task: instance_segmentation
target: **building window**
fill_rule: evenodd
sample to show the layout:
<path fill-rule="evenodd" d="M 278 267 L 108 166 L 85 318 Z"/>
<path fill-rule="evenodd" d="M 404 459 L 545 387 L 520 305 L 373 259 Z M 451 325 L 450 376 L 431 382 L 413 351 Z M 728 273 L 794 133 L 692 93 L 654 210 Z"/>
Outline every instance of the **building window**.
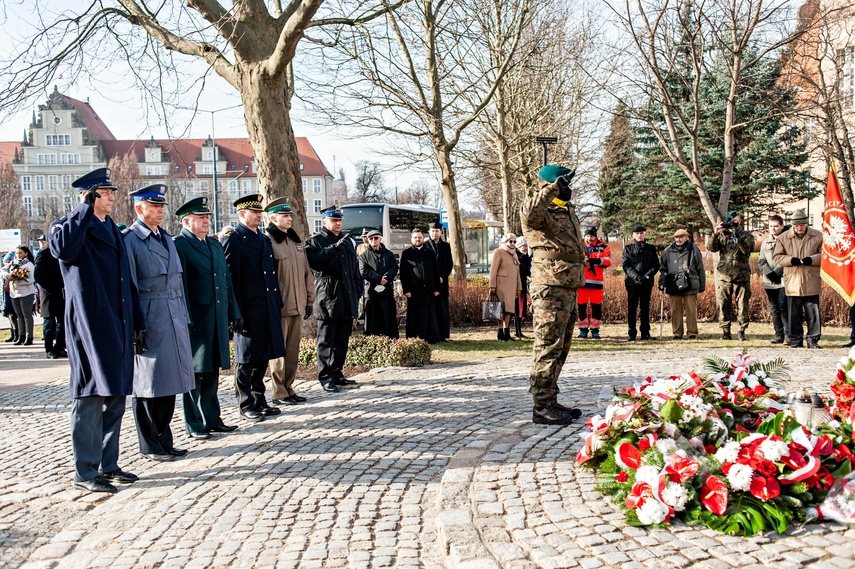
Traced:
<path fill-rule="evenodd" d="M 237 215 L 237 209 L 235 205 L 234 204 L 230 204 L 229 207 L 229 214 L 233 216 L 236 215 Z"/>
<path fill-rule="evenodd" d="M 55 175 L 48 175 L 48 189 L 53 192 L 58 191 L 59 187 L 59 176 Z"/>
<path fill-rule="evenodd" d="M 62 153 L 60 161 L 62 164 L 80 164 L 80 154 L 70 153 Z"/>
<path fill-rule="evenodd" d="M 44 191 L 45 189 L 45 181 L 44 176 L 35 176 L 35 189 L 38 191 Z"/>
<path fill-rule="evenodd" d="M 306 179 L 302 179 L 302 190 L 304 194 L 308 192 L 308 182 Z"/>
<path fill-rule="evenodd" d="M 63 175 L 62 180 L 62 185 L 63 189 L 69 189 L 71 188 L 72 180 L 72 176 L 70 175 Z"/>
<path fill-rule="evenodd" d="M 57 158 L 56 154 L 39 154 L 37 158 L 37 162 L 41 165 L 52 164 L 57 164 Z"/>
<path fill-rule="evenodd" d="M 235 180 L 230 180 L 228 183 L 228 190 L 227 190 L 229 194 L 237 194 L 238 188 L 238 182 Z"/>
<path fill-rule="evenodd" d="M 202 180 L 200 181 L 199 182 L 199 189 L 200 193 L 204 193 L 208 192 L 210 188 L 209 183 L 208 181 Z"/>
<path fill-rule="evenodd" d="M 73 209 L 72 206 L 72 200 L 70 196 L 65 196 L 64 199 L 64 206 L 65 212 L 69 212 Z"/>
<path fill-rule="evenodd" d="M 151 176 L 158 176 L 162 175 L 162 167 L 160 166 L 146 166 L 146 175 Z"/>
<path fill-rule="evenodd" d="M 250 179 L 246 179 L 242 180 L 242 191 L 245 193 L 251 193 L 253 190 L 253 181 Z"/>
<path fill-rule="evenodd" d="M 206 175 L 212 175 L 213 173 L 213 166 L 209 164 L 203 165 L 201 174 Z"/>
<path fill-rule="evenodd" d="M 22 191 L 31 191 L 32 187 L 31 186 L 31 177 L 29 176 L 23 176 L 19 179 L 21 180 L 21 185 Z"/>
<path fill-rule="evenodd" d="M 71 146 L 70 134 L 47 134 L 45 138 L 45 146 Z"/>
<path fill-rule="evenodd" d="M 319 233 L 322 228 L 322 224 L 321 220 L 314 220 L 314 230 L 317 234 L 318 231 Z"/>
<path fill-rule="evenodd" d="M 314 200 L 314 213 L 320 213 L 322 208 L 322 201 L 320 200 Z"/>
<path fill-rule="evenodd" d="M 314 193 L 321 193 L 321 181 L 320 179 L 316 179 L 314 180 L 313 181 L 313 189 Z"/>
<path fill-rule="evenodd" d="M 848 46 L 837 51 L 840 82 L 838 86 L 843 107 L 848 108 L 855 106 L 855 46 Z"/>
<path fill-rule="evenodd" d="M 36 212 L 37 216 L 42 217 L 45 215 L 45 201 L 44 197 L 36 197 Z"/>
<path fill-rule="evenodd" d="M 30 217 L 33 215 L 32 206 L 32 197 L 26 195 L 23 199 L 24 208 L 27 216 Z"/>
<path fill-rule="evenodd" d="M 304 213 L 309 211 L 308 200 L 305 200 L 304 198 Z"/>

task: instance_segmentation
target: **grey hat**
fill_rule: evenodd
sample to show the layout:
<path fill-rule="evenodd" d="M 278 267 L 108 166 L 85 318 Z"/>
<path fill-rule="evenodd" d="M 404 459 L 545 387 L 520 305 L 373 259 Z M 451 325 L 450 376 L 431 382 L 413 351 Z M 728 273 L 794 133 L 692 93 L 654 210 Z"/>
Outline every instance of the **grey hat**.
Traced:
<path fill-rule="evenodd" d="M 375 229 L 368 232 L 366 232 L 368 233 L 364 236 L 368 238 L 375 236 L 381 236 L 382 238 L 382 233 L 379 231 Z"/>
<path fill-rule="evenodd" d="M 808 217 L 803 209 L 797 209 L 790 213 L 789 222 L 792 224 L 808 224 Z"/>

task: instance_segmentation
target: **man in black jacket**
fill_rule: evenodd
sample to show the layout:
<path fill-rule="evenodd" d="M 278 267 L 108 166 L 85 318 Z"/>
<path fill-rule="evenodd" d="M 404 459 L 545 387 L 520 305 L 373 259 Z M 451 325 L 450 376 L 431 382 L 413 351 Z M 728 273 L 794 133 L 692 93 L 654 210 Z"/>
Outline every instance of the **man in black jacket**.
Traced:
<path fill-rule="evenodd" d="M 313 312 L 318 321 L 317 353 L 318 365 L 318 378 L 324 390 L 330 392 L 339 392 L 341 387 L 355 385 L 356 381 L 346 379 L 342 372 L 352 328 L 353 320 L 357 317 L 360 277 L 355 247 L 349 235 L 342 235 L 343 212 L 333 205 L 321 211 L 323 228 L 307 240 L 305 248 L 309 264 L 315 277 L 315 300 Z"/>
<path fill-rule="evenodd" d="M 434 253 L 424 245 L 424 236 L 421 230 L 417 228 L 410 233 L 412 246 L 402 252 L 400 260 L 400 277 L 402 290 L 407 299 L 406 334 L 408 338 L 419 337 L 432 344 L 442 340 L 436 320 L 435 302 L 440 293 L 440 277 Z"/>
<path fill-rule="evenodd" d="M 64 288 L 64 283 L 58 260 L 50 254 L 46 237 L 43 233 L 38 239 L 40 249 L 35 258 L 34 279 L 41 289 L 40 313 L 43 318 L 43 324 L 45 349 L 47 358 L 52 359 L 66 357 L 64 318 L 65 309 Z"/>
<path fill-rule="evenodd" d="M 443 231 L 442 225 L 438 219 L 429 224 L 429 238 L 426 242 L 426 246 L 433 251 L 436 256 L 440 280 L 439 294 L 435 300 L 435 311 L 441 340 L 450 339 L 449 285 L 449 277 L 453 269 L 453 261 L 450 245 L 442 239 Z"/>
<path fill-rule="evenodd" d="M 659 258 L 654 247 L 646 242 L 646 226 L 638 225 L 633 228 L 633 241 L 623 249 L 622 264 L 625 275 L 625 285 L 627 290 L 628 304 L 627 316 L 628 324 L 628 341 L 635 341 L 637 336 L 636 317 L 640 305 L 640 322 L 641 340 L 651 340 L 650 329 L 650 304 L 651 294 L 654 283 L 654 276 L 660 268 Z"/>

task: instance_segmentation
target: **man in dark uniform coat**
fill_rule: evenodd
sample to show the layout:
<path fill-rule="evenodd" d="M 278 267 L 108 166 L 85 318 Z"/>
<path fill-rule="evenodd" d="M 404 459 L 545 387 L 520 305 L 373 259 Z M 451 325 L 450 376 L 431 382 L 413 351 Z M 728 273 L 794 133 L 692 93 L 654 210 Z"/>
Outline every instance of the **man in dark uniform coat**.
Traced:
<path fill-rule="evenodd" d="M 182 222 L 182 230 L 173 240 L 184 271 L 185 297 L 190 314 L 190 338 L 195 376 L 195 388 L 183 395 L 183 405 L 186 431 L 192 438 L 207 439 L 210 432 L 233 432 L 237 427 L 223 424 L 217 393 L 220 369 L 230 369 L 229 330 L 241 330 L 243 326 L 223 248 L 219 242 L 208 235 L 211 212 L 207 209 L 207 197 L 196 197 L 175 210 Z"/>
<path fill-rule="evenodd" d="M 398 263 L 393 253 L 382 244 L 382 233 L 377 230 L 371 230 L 367 235 L 369 247 L 358 255 L 360 272 L 365 282 L 365 335 L 382 335 L 395 339 L 399 337 L 395 298 L 394 293 L 394 282 L 398 272 Z"/>
<path fill-rule="evenodd" d="M 431 249 L 424 245 L 424 236 L 422 231 L 416 227 L 411 234 L 412 246 L 402 252 L 400 260 L 400 279 L 403 292 L 407 300 L 406 334 L 408 338 L 419 337 L 431 344 L 442 340 L 436 320 L 435 302 L 440 293 L 440 278 L 435 255 Z"/>
<path fill-rule="evenodd" d="M 40 289 L 40 313 L 43 318 L 43 325 L 46 356 L 51 359 L 66 357 L 64 320 L 65 304 L 63 279 L 58 260 L 51 254 L 47 246 L 47 238 L 43 233 L 38 239 L 40 249 L 35 258 L 34 278 Z"/>
<path fill-rule="evenodd" d="M 429 238 L 426 242 L 426 246 L 433 251 L 436 256 L 440 280 L 439 294 L 435 300 L 436 317 L 441 340 L 450 339 L 449 289 L 449 277 L 453 269 L 453 261 L 450 245 L 442 239 L 443 231 L 442 225 L 438 219 L 429 224 Z"/>
<path fill-rule="evenodd" d="M 135 475 L 123 471 L 118 467 L 119 438 L 126 397 L 132 393 L 135 346 L 143 343 L 145 325 L 136 292 L 132 287 L 129 264 L 122 236 L 109 214 L 115 202 L 114 188 L 109 179 L 109 168 L 100 168 L 71 183 L 82 195 L 82 202 L 70 213 L 53 222 L 49 232 L 50 251 L 59 261 L 67 292 L 65 320 L 67 345 L 70 365 L 71 431 L 76 485 L 92 492 L 116 492 L 111 482 L 132 483 L 138 479 Z"/>
<path fill-rule="evenodd" d="M 243 318 L 243 328 L 234 332 L 236 370 L 235 377 L 237 395 L 241 415 L 248 420 L 257 422 L 280 413 L 280 408 L 268 404 L 265 395 L 264 374 L 271 359 L 284 357 L 285 350 L 279 315 L 282 304 L 274 255 L 270 241 L 259 229 L 262 219 L 262 194 L 251 194 L 235 200 L 234 205 L 238 210 L 239 222 L 234 232 L 224 235 L 223 245 L 240 313 Z"/>
<path fill-rule="evenodd" d="M 342 371 L 346 356 L 353 320 L 357 317 L 360 277 L 355 248 L 351 237 L 341 234 L 343 215 L 334 205 L 322 210 L 322 230 L 307 240 L 305 248 L 310 267 L 315 275 L 315 301 L 313 312 L 318 321 L 318 335 L 316 348 L 318 363 L 318 378 L 325 391 L 338 392 L 342 386 L 356 385 L 356 381 L 345 378 Z"/>

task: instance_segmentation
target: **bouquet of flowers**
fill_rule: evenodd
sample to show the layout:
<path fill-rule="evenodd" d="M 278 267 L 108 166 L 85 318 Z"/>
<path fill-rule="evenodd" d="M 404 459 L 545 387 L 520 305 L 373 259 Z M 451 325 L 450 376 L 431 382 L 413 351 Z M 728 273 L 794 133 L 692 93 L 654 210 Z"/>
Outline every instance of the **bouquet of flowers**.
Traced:
<path fill-rule="evenodd" d="M 577 454 L 577 463 L 596 467 L 599 472 L 597 490 L 610 496 L 624 509 L 629 524 L 643 526 L 668 524 L 674 516 L 727 533 L 751 534 L 769 529 L 784 532 L 792 520 L 805 521 L 806 509 L 819 504 L 836 479 L 846 476 L 855 465 L 854 440 L 836 425 L 823 425 L 824 432 L 812 433 L 783 410 L 780 380 L 787 374 L 783 360 L 761 364 L 740 353 L 732 363 L 708 358 L 705 379 L 694 373 L 660 380 L 649 378 L 615 395 L 604 417 L 596 416 L 588 421 L 589 431 L 583 435 L 584 444 Z"/>
<path fill-rule="evenodd" d="M 834 413 L 841 419 L 850 412 L 855 401 L 855 350 L 851 350 L 848 355 L 842 357 L 838 362 L 836 377 L 831 385 L 831 391 L 835 399 Z"/>
<path fill-rule="evenodd" d="M 29 277 L 29 269 L 25 267 L 18 265 L 13 265 L 10 271 L 10 278 L 13 282 L 16 281 L 26 281 Z"/>

